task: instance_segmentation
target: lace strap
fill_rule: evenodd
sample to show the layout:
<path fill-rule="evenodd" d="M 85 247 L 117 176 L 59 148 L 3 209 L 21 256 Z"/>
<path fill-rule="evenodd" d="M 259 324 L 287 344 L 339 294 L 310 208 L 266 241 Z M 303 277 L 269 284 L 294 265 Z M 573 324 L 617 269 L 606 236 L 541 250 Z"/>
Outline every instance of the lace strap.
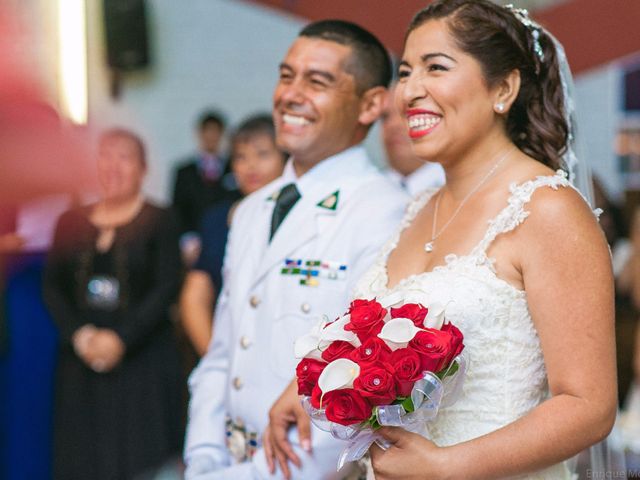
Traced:
<path fill-rule="evenodd" d="M 484 237 L 474 249 L 472 256 L 484 255 L 491 244 L 498 235 L 512 231 L 519 225 L 529 216 L 530 212 L 525 210 L 525 205 L 530 201 L 533 194 L 538 188 L 545 187 L 549 187 L 556 190 L 560 187 L 573 187 L 563 170 L 558 170 L 555 175 L 539 176 L 533 179 L 520 184 L 512 183 L 509 188 L 511 194 L 508 200 L 508 205 L 495 217 L 489 221 L 489 225 Z"/>

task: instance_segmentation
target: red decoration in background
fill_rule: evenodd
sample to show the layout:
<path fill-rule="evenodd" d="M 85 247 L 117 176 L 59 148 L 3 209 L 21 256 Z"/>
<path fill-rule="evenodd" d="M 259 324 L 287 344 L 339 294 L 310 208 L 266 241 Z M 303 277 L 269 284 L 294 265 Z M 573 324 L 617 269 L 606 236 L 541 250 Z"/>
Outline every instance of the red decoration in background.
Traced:
<path fill-rule="evenodd" d="M 640 18 L 640 2 L 632 0 L 615 2 L 599 0 L 572 0 L 532 12 L 533 18 L 546 27 L 563 43 L 574 75 L 617 59 L 640 51 L 640 30 L 637 26 Z M 415 13 L 430 2 L 415 0 L 392 1 L 384 0 L 324 0 L 320 2 L 316 0 L 251 0 L 257 3 L 284 10 L 312 21 L 327 18 L 338 18 L 355 22 L 370 30 L 396 55 L 401 55 L 406 28 Z"/>

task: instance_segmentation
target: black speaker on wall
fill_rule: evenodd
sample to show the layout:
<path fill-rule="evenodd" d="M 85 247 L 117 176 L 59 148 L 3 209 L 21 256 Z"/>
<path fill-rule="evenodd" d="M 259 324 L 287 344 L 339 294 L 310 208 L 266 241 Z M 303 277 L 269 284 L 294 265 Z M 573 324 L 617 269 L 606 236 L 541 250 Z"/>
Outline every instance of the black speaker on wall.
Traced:
<path fill-rule="evenodd" d="M 138 70 L 149 65 L 150 60 L 145 0 L 103 0 L 108 64 L 113 70 L 122 72 Z"/>

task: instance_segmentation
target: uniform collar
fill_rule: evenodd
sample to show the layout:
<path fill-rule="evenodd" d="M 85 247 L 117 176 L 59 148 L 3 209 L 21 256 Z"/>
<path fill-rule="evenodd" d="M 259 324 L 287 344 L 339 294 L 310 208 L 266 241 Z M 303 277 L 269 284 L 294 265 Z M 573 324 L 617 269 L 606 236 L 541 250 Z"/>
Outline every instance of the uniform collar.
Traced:
<path fill-rule="evenodd" d="M 341 180 L 354 174 L 360 173 L 370 165 L 364 146 L 358 144 L 320 162 L 300 177 L 296 175 L 294 167 L 294 157 L 289 158 L 286 164 L 282 175 L 273 188 L 268 191 L 266 196 L 267 200 L 275 200 L 281 188 L 290 183 L 294 183 L 303 198 L 307 195 L 314 195 L 317 191 L 326 189 L 328 185 L 334 185 L 334 190 L 338 188 Z"/>

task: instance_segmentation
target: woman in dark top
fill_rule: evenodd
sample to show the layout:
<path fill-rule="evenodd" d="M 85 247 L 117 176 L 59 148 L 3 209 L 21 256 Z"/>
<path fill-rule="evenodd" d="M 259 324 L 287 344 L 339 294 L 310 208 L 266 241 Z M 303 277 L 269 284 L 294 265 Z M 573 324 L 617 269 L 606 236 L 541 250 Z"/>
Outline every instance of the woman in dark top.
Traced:
<path fill-rule="evenodd" d="M 56 385 L 54 460 L 54 477 L 60 479 L 128 479 L 157 467 L 179 450 L 182 438 L 181 367 L 168 311 L 179 288 L 181 267 L 175 221 L 167 210 L 152 205 L 142 198 L 141 187 L 146 168 L 144 148 L 139 138 L 127 131 L 113 130 L 102 136 L 97 169 L 104 192 L 103 200 L 91 206 L 66 212 L 59 221 L 45 274 L 45 299 L 59 329 L 60 339 Z"/>

